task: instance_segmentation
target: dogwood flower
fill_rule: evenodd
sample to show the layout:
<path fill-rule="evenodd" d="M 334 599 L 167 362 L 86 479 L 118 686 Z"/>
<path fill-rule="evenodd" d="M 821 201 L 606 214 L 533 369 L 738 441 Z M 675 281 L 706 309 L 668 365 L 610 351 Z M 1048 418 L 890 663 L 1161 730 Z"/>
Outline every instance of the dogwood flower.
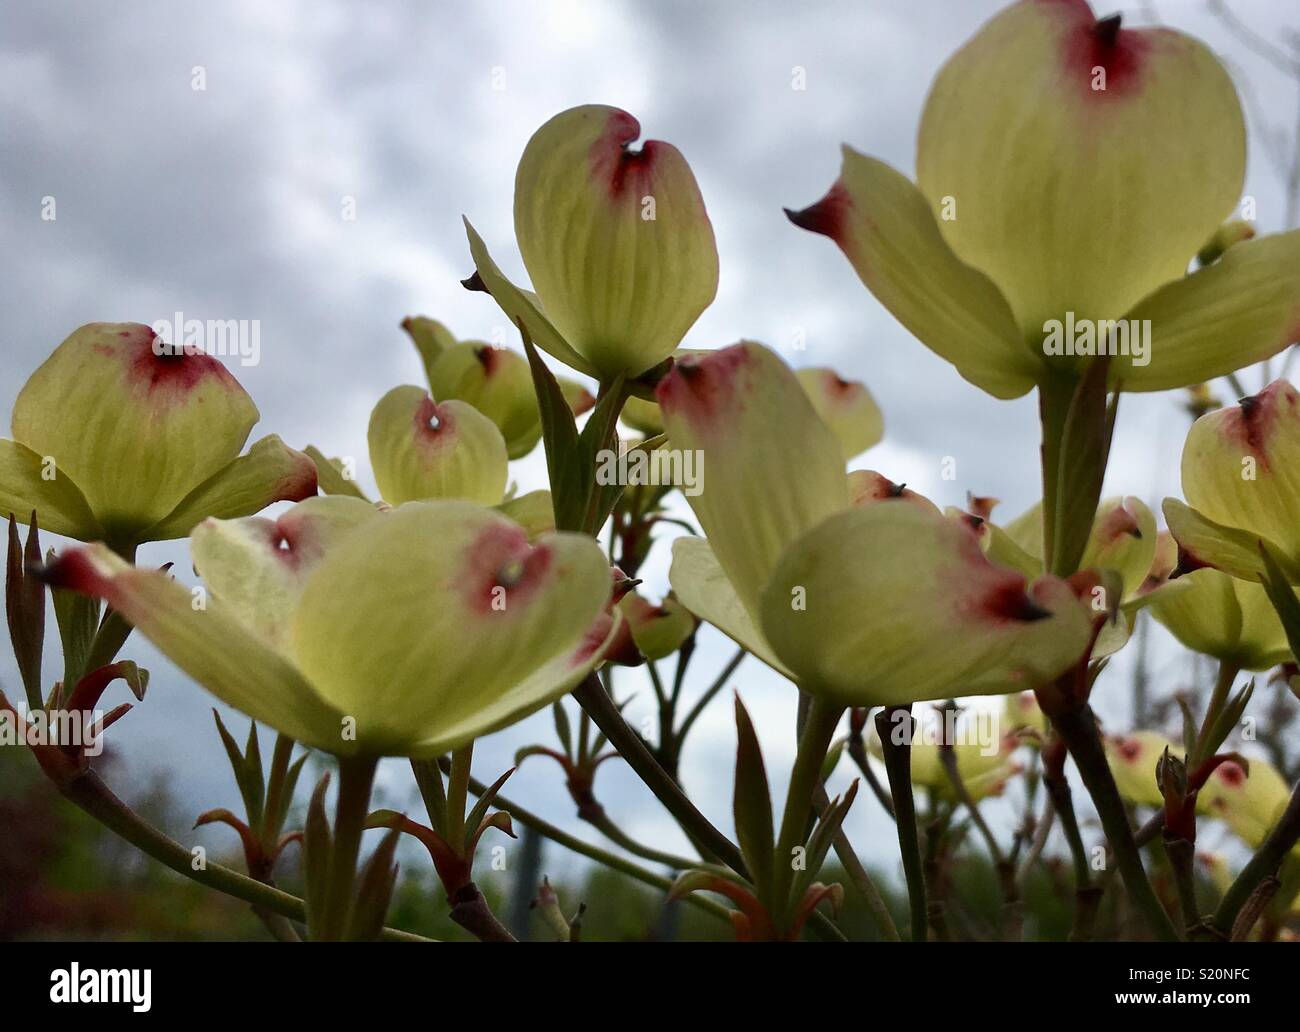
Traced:
<path fill-rule="evenodd" d="M 713 232 L 696 180 L 681 153 L 670 144 L 652 140 L 633 150 L 641 131 L 636 119 L 618 108 L 590 104 L 564 111 L 543 125 L 528 142 L 515 177 L 515 235 L 536 294 L 514 287 L 499 270 L 472 226 L 465 222 L 477 275 L 466 284 L 489 291 L 511 321 L 521 320 L 538 346 L 578 371 L 606 382 L 621 374 L 634 378 L 668 357 L 717 292 L 718 260 Z"/>
<path fill-rule="evenodd" d="M 218 360 L 195 350 L 173 349 L 145 325 L 95 323 L 76 329 L 29 378 L 14 403 L 11 440 L 0 440 L 0 511 L 11 512 L 23 523 L 34 510 L 42 529 L 86 541 L 105 540 L 124 553 L 142 542 L 185 537 L 197 523 L 209 516 L 228 518 L 252 514 L 277 501 L 302 499 L 317 494 L 316 468 L 307 456 L 287 447 L 274 435 L 259 439 L 244 456 L 240 453 L 259 414 L 251 398 Z"/>
<path fill-rule="evenodd" d="M 796 225 L 833 239 L 873 295 L 921 342 L 954 365 L 964 378 L 997 398 L 1016 398 L 1059 373 L 1072 376 L 1095 354 L 1111 354 L 1111 381 L 1131 391 L 1165 390 L 1211 379 L 1268 357 L 1300 337 L 1300 230 L 1237 243 L 1210 265 L 1186 276 L 1192 257 L 1214 236 L 1241 196 L 1245 159 L 1245 129 L 1238 96 L 1224 67 L 1204 44 L 1170 29 L 1122 29 L 1119 15 L 1096 20 L 1086 0 L 1020 0 L 994 17 L 944 65 L 933 82 L 919 126 L 915 184 L 888 165 L 845 146 L 840 177 L 821 201 L 789 216 Z"/>
<path fill-rule="evenodd" d="M 1067 583 L 1047 576 L 1029 585 L 1022 574 L 988 561 L 970 528 L 929 506 L 894 497 L 853 506 L 840 442 L 817 414 L 797 378 L 774 353 L 758 344 L 746 343 L 680 361 L 656 390 L 672 446 L 700 450 L 706 458 L 702 492 L 688 499 L 708 539 L 682 538 L 675 541 L 670 581 L 683 604 L 806 688 L 850 705 L 875 705 L 1018 690 L 1059 674 L 1079 658 L 1089 642 L 1089 618 Z"/>
<path fill-rule="evenodd" d="M 1277 379 L 1256 396 L 1242 399 L 1239 405 L 1210 412 L 1198 419 L 1189 431 L 1182 454 L 1181 476 L 1186 503 L 1166 498 L 1163 512 L 1179 547 L 1181 570 L 1210 566 L 1245 580 L 1258 580 L 1264 571 L 1260 543 L 1267 545 L 1294 583 L 1300 583 L 1300 529 L 1294 515 L 1300 511 L 1300 484 L 1296 472 L 1300 451 L 1300 395 L 1289 382 Z"/>
<path fill-rule="evenodd" d="M 339 755 L 436 756 L 524 717 L 565 693 L 600 662 L 604 645 L 618 625 L 604 610 L 610 593 L 609 566 L 594 541 L 574 534 L 548 534 L 530 544 L 523 529 L 494 511 L 461 501 L 413 502 L 382 513 L 358 498 L 331 497 L 306 500 L 277 519 L 207 520 L 194 531 L 194 560 L 210 595 L 189 590 L 161 572 L 133 567 L 100 545 L 76 548 L 58 557 L 45 573 L 49 582 L 103 598 L 191 677 L 229 705 L 307 745 Z"/>

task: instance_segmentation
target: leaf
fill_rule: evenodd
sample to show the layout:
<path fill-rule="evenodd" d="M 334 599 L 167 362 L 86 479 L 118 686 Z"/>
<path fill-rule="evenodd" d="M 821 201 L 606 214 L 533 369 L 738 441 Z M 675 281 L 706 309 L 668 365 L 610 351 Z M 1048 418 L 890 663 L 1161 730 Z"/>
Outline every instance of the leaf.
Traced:
<path fill-rule="evenodd" d="M 588 500 L 583 512 L 583 524 L 579 529 L 592 534 L 597 532 L 612 511 L 624 489 L 624 485 L 618 483 L 600 484 L 596 483 L 596 464 L 601 451 L 612 451 L 616 454 L 619 447 L 617 421 L 626 398 L 625 381 L 621 374 L 604 388 L 595 408 L 580 434 L 579 441 L 581 449 L 580 466 L 586 480 L 584 497 Z"/>
<path fill-rule="evenodd" d="M 64 660 L 63 682 L 68 685 L 75 685 L 87 670 L 91 651 L 100 619 L 100 600 L 68 589 L 54 587 L 51 592 Z"/>
<path fill-rule="evenodd" d="M 251 822 L 256 824 L 260 818 L 263 792 L 262 774 L 259 763 L 255 772 L 233 737 L 226 728 L 218 712 L 214 708 L 213 715 L 239 790 Z"/>
<path fill-rule="evenodd" d="M 798 900 L 802 898 L 821 869 L 830 850 L 856 797 L 859 781 L 855 778 L 844 796 L 833 800 L 817 823 L 806 847 L 805 869 L 797 874 L 792 891 L 792 899 Z"/>
<path fill-rule="evenodd" d="M 1300 658 L 1300 603 L 1279 562 L 1269 547 L 1261 541 L 1259 547 L 1264 566 L 1263 585 L 1284 629 L 1293 657 Z"/>
<path fill-rule="evenodd" d="M 760 747 L 751 720 L 738 695 L 734 703 L 737 728 L 737 745 L 733 809 L 739 847 L 750 871 L 759 897 L 764 899 L 774 880 L 774 860 L 775 840 L 770 791 Z M 788 858 L 779 858 L 779 862 L 788 862 Z"/>
<path fill-rule="evenodd" d="M 313 462 L 317 471 L 318 484 L 322 492 L 327 495 L 339 495 L 356 497 L 365 500 L 369 500 L 353 479 L 344 476 L 340 465 L 327 457 L 313 445 L 308 445 L 303 451 Z"/>
<path fill-rule="evenodd" d="M 556 379 L 541 358 L 526 329 L 521 322 L 520 330 L 538 398 L 542 429 L 542 437 L 547 463 L 556 528 L 560 530 L 579 530 L 582 521 L 585 493 L 582 489 L 583 473 L 579 462 L 579 438 L 575 418 Z"/>
<path fill-rule="evenodd" d="M 554 721 L 557 734 L 566 754 L 573 755 L 573 749 L 571 727 L 570 722 L 561 700 L 557 700 L 552 707 Z"/>
<path fill-rule="evenodd" d="M 474 835 L 483 822 L 488 809 L 492 805 L 497 793 L 514 772 L 516 768 L 512 767 L 503 774 L 484 792 L 480 796 L 475 805 L 466 817 L 465 826 L 469 835 Z"/>
<path fill-rule="evenodd" d="M 401 834 L 399 829 L 393 828 L 384 837 L 361 871 L 346 936 L 349 941 L 372 941 L 378 939 L 383 928 L 390 903 L 398 869 L 394 862 L 396 847 Z"/>
<path fill-rule="evenodd" d="M 305 751 L 299 758 L 290 765 L 286 773 L 279 797 L 276 812 L 269 815 L 272 823 L 268 826 L 274 828 L 283 828 L 289 809 L 292 805 L 295 789 L 305 762 L 310 754 Z"/>
<path fill-rule="evenodd" d="M 304 876 L 308 934 L 312 936 L 322 917 L 327 893 L 330 857 L 332 850 L 332 837 L 325 809 L 325 795 L 331 776 L 326 772 L 317 783 L 309 803 L 303 836 Z"/>

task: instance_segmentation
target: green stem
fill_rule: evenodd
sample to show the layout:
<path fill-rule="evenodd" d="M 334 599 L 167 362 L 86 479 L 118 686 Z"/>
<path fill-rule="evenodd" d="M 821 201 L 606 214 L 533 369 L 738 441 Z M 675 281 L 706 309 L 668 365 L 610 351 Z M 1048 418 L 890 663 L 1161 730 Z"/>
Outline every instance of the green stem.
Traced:
<path fill-rule="evenodd" d="M 347 932 L 354 894 L 353 890 L 361 839 L 369 809 L 369 802 L 377 761 L 374 757 L 339 757 L 339 785 L 334 832 L 322 918 L 315 938 L 326 941 L 335 941 L 344 938 Z"/>
<path fill-rule="evenodd" d="M 1183 920 L 1183 926 L 1186 934 L 1192 935 L 1202 922 L 1196 897 L 1194 871 L 1194 845 L 1184 838 L 1170 835 L 1166 830 L 1164 834 L 1164 847 L 1173 872 Z"/>
<path fill-rule="evenodd" d="M 666 892 L 672 887 L 672 880 L 648 870 L 632 861 L 575 837 L 518 804 L 499 794 L 495 798 L 496 808 L 509 812 L 511 818 L 557 844 L 644 884 Z M 692 893 L 685 897 L 685 901 L 728 922 L 728 908 L 697 893 Z M 471 777 L 469 781 L 470 790 L 479 796 L 488 789 L 488 785 Z"/>
<path fill-rule="evenodd" d="M 926 888 L 910 772 L 910 746 L 915 725 L 910 705 L 884 708 L 876 719 L 893 804 L 901 855 L 908 890 L 913 942 L 927 939 L 927 915 Z M 907 726 L 905 740 L 901 743 L 894 740 L 894 725 L 904 722 Z M 905 721 L 901 721 L 898 715 L 905 715 Z"/>
<path fill-rule="evenodd" d="M 1212 744 L 1209 739 L 1212 731 L 1226 704 L 1233 684 L 1241 668 L 1237 665 L 1225 660 L 1220 662 L 1217 678 L 1201 725 L 1194 750 L 1187 760 L 1190 769 L 1209 757 Z"/>
<path fill-rule="evenodd" d="M 1064 774 L 1062 755 L 1060 767 L 1044 762 L 1043 779 L 1053 808 L 1058 817 L 1072 857 L 1075 886 L 1075 909 L 1069 937 L 1071 941 L 1088 941 L 1091 937 L 1097 909 L 1104 887 L 1094 886 L 1086 847 L 1083 841 L 1072 799 L 1072 793 Z"/>
<path fill-rule="evenodd" d="M 199 869 L 194 868 L 194 856 L 190 850 L 148 823 L 112 792 L 93 771 L 87 771 L 75 779 L 59 787 L 64 796 L 111 831 L 163 865 L 195 882 L 246 902 L 255 907 L 304 924 L 306 920 L 306 907 L 301 899 L 221 865 L 209 862 Z M 431 941 L 420 936 L 386 927 L 381 938 L 391 941 Z"/>
<path fill-rule="evenodd" d="M 695 703 L 682 722 L 676 736 L 678 747 L 683 742 L 693 725 L 711 701 L 722 689 L 748 653 L 745 648 L 741 647 L 710 686 Z M 679 683 L 674 685 L 674 697 L 675 699 Z"/>
<path fill-rule="evenodd" d="M 900 941 L 900 936 L 895 923 L 886 903 L 870 875 L 862 864 L 848 837 L 841 828 L 833 839 L 833 847 L 850 881 L 859 892 L 872 915 L 883 938 L 888 941 Z M 813 801 L 819 814 L 824 814 L 829 806 L 829 799 L 823 786 L 818 785 Z"/>
<path fill-rule="evenodd" d="M 1098 732 L 1095 718 L 1089 705 L 1051 714 L 1052 722 L 1068 749 L 1097 810 L 1123 880 L 1130 896 L 1155 936 L 1162 941 L 1178 941 L 1179 934 L 1155 893 L 1145 870 L 1124 805 L 1114 781 Z"/>
<path fill-rule="evenodd" d="M 692 839 L 702 844 L 719 859 L 744 877 L 748 874 L 740 850 L 700 812 L 673 779 L 659 764 L 638 735 L 627 723 L 595 674 L 587 676 L 573 692 L 575 698 L 614 747 L 633 770 L 664 805 Z"/>
<path fill-rule="evenodd" d="M 1054 534 L 1058 501 L 1058 481 L 1065 426 L 1075 386 L 1074 378 L 1056 376 L 1046 378 L 1038 386 L 1040 419 L 1042 436 L 1040 449 L 1043 485 L 1042 520 L 1044 569 L 1052 571 L 1055 552 Z"/>
<path fill-rule="evenodd" d="M 844 707 L 825 701 L 822 697 L 803 695 L 808 702 L 786 797 L 785 805 L 777 839 L 773 891 L 773 908 L 780 910 L 782 923 L 788 918 L 791 909 L 798 902 L 790 899 L 795 873 L 793 863 L 794 851 L 806 842 L 814 795 L 821 782 L 821 771 L 834 732 L 844 711 Z"/>
<path fill-rule="evenodd" d="M 967 811 L 985 843 L 998 874 L 1003 896 L 1007 938 L 1017 939 L 1021 937 L 1022 927 L 1022 909 L 1014 862 L 1010 861 L 1002 850 L 960 774 L 955 751 L 950 742 L 940 746 L 940 759 L 950 785 L 957 799 Z"/>
<path fill-rule="evenodd" d="M 472 740 L 469 744 L 453 751 L 447 787 L 446 818 L 445 838 L 449 845 L 459 852 L 463 852 L 468 785 L 472 763 L 473 745 Z"/>
<path fill-rule="evenodd" d="M 699 867 L 699 861 L 684 858 L 660 851 L 636 841 L 624 832 L 611 820 L 599 804 L 595 804 L 580 811 L 581 818 L 623 849 L 646 860 L 663 865 L 678 871 L 691 869 Z"/>

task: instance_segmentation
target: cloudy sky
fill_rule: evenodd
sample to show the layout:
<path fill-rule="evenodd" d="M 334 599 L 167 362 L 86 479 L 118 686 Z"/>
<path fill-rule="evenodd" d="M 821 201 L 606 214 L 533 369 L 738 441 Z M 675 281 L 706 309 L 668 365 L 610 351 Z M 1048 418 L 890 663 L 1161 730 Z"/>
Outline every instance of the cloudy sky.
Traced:
<path fill-rule="evenodd" d="M 780 209 L 816 200 L 837 175 L 841 141 L 912 173 L 915 129 L 929 82 L 945 57 L 1001 5 L 995 0 L 862 0 L 818 3 L 560 2 L 465 4 L 302 2 L 6 3 L 0 11 L 0 125 L 5 136 L 0 221 L 7 257 L 0 281 L 0 411 L 7 411 L 25 378 L 67 333 L 87 321 L 158 321 L 179 310 L 191 318 L 260 320 L 261 363 L 234 370 L 263 413 L 258 431 L 356 458 L 366 477 L 365 426 L 372 404 L 394 384 L 422 382 L 420 365 L 397 325 L 405 314 L 433 314 L 463 338 L 492 338 L 503 326 L 492 300 L 458 286 L 471 269 L 460 217 L 469 215 L 508 274 L 523 278 L 510 224 L 514 168 L 530 133 L 559 110 L 592 101 L 625 107 L 640 119 L 645 135 L 676 143 L 696 171 L 717 235 L 722 267 L 718 299 L 688 335 L 687 346 L 717 347 L 747 336 L 781 348 L 795 365 L 829 365 L 871 387 L 886 415 L 887 439 L 866 462 L 948 504 L 970 491 L 999 497 L 1011 516 L 1038 498 L 1035 404 L 998 402 L 976 391 L 908 335 L 866 292 L 834 246 L 788 225 Z M 187 813 L 237 801 L 206 712 L 210 699 L 141 641 L 127 648 L 155 670 L 150 699 L 114 731 L 125 759 L 124 792 L 165 770 Z M 1246 192 L 1256 197 L 1263 231 L 1283 224 L 1282 188 L 1260 145 L 1261 128 L 1295 125 L 1297 92 L 1192 0 L 1124 6 L 1132 24 L 1158 19 L 1207 39 L 1248 82 L 1254 125 Z M 1125 397 L 1108 488 L 1154 501 L 1177 492 L 1177 456 L 1187 422 L 1174 395 Z M 729 764 L 715 762 L 732 743 L 729 706 L 717 706 L 686 757 L 684 779 L 707 813 L 728 826 Z M 735 681 L 755 712 L 777 783 L 791 758 L 792 691 L 751 663 Z M 601 775 L 611 811 L 636 834 L 672 842 L 675 831 L 632 777 L 608 764 Z M 520 799 L 575 827 L 557 770 L 538 769 L 511 788 Z M 494 777 L 519 745 L 548 735 L 549 721 L 538 717 L 482 746 L 476 773 Z M 1268 39 L 1284 31 L 1287 5 L 1264 0 L 1233 0 L 1232 9 Z M 892 857 L 890 838 L 865 796 L 851 822 L 864 853 Z M 1102 687 L 1101 709 L 1123 724 L 1123 668 Z M 188 567 L 183 546 L 150 546 L 140 560 Z M 712 638 L 698 661 L 702 681 L 730 652 Z M 516 471 L 524 488 L 543 485 L 544 468 L 533 458 Z M 665 588 L 666 551 L 648 570 L 654 589 Z M 1173 662 L 1156 668 L 1167 686 L 1187 671 Z M 943 457 L 956 459 L 957 481 L 939 480 Z M 388 777 L 395 798 L 407 790 L 396 762 Z M 641 699 L 629 709 L 634 719 L 651 711 Z M 7 657 L 0 678 L 15 683 Z M 52 197 L 57 218 L 41 218 Z M 807 88 L 791 88 L 800 68 Z"/>

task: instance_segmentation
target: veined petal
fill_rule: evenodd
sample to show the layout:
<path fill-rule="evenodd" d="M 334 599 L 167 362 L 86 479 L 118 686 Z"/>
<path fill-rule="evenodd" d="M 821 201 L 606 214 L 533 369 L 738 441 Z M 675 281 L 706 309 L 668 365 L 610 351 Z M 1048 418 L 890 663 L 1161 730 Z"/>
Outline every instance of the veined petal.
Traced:
<path fill-rule="evenodd" d="M 818 416 L 793 372 L 770 349 L 748 341 L 719 351 L 682 358 L 657 386 L 657 397 L 673 449 L 695 450 L 699 455 L 701 493 L 687 497 L 721 565 L 753 618 L 757 615 L 759 592 L 784 548 L 800 534 L 849 504 L 842 448 L 833 433 Z"/>
<path fill-rule="evenodd" d="M 246 454 L 235 459 L 193 490 L 162 520 L 145 533 L 146 540 L 166 540 L 187 536 L 196 525 L 205 518 L 232 519 L 251 515 L 278 501 L 299 501 L 315 496 L 317 492 L 317 467 L 308 455 L 290 448 L 276 435 L 269 435 L 254 443 Z"/>
<path fill-rule="evenodd" d="M 477 277 L 467 280 L 465 284 L 488 292 L 512 323 L 522 323 L 534 344 L 578 372 L 595 376 L 595 367 L 575 350 L 554 326 L 544 312 L 536 295 L 516 286 L 504 275 L 488 253 L 486 245 L 466 218 L 464 222 Z"/>
<path fill-rule="evenodd" d="M 12 419 L 13 438 L 41 456 L 52 456 L 59 470 L 74 480 L 107 536 L 117 541 L 136 541 L 141 532 L 165 517 L 195 488 L 236 458 L 258 416 L 257 407 L 219 360 L 198 352 L 169 352 L 149 327 L 136 324 L 89 324 L 72 333 L 30 377 L 15 402 Z"/>
<path fill-rule="evenodd" d="M 1026 338 L 1041 340 L 1045 322 L 1073 313 L 1080 320 L 1116 319 L 1160 285 L 1182 277 L 1193 255 L 1228 215 L 1240 196 L 1245 165 L 1245 129 L 1238 96 L 1226 71 L 1207 46 L 1170 29 L 1122 30 L 1118 17 L 1096 19 L 1086 0 L 1023 0 L 998 13 L 940 69 L 927 100 L 918 136 L 917 181 L 930 207 L 943 212 L 946 198 L 954 216 L 939 225 L 958 257 L 990 275 L 1008 301 Z"/>
<path fill-rule="evenodd" d="M 1174 583 L 1186 586 L 1180 591 L 1157 593 L 1149 608 L 1155 618 L 1189 649 L 1249 670 L 1263 670 L 1287 660 L 1290 654 L 1285 632 L 1261 584 L 1236 579 L 1215 569 L 1199 569 L 1181 577 Z"/>
<path fill-rule="evenodd" d="M 546 490 L 537 490 L 504 501 L 494 507 L 509 519 L 523 527 L 530 541 L 535 539 L 542 534 L 555 531 L 553 500 L 550 492 Z"/>
<path fill-rule="evenodd" d="M 1126 390 L 1143 391 L 1167 390 L 1206 381 L 1267 359 L 1300 338 L 1300 229 L 1234 245 L 1216 263 L 1163 286 L 1137 304 L 1125 317 L 1131 327 L 1150 321 L 1150 356 L 1146 365 L 1136 365 L 1131 356 L 1113 358 L 1111 374 Z"/>
<path fill-rule="evenodd" d="M 445 325 L 427 316 L 413 316 L 405 318 L 401 325 L 411 339 L 419 354 L 427 376 L 430 374 L 433 364 L 444 351 L 456 345 L 456 338 Z"/>
<path fill-rule="evenodd" d="M 889 705 L 961 695 L 1005 693 L 1034 686 L 1060 674 L 1081 657 L 1090 639 L 1090 622 L 1084 608 L 1064 581 L 1044 577 L 1030 586 L 1023 575 L 988 562 L 975 535 L 959 523 L 913 505 L 887 501 L 832 516 L 789 547 L 762 594 L 762 628 L 768 641 L 807 691 L 825 694 L 847 705 Z"/>
<path fill-rule="evenodd" d="M 322 494 L 347 496 L 368 500 L 365 494 L 356 484 L 354 471 L 345 472 L 346 468 L 342 459 L 326 457 L 319 449 L 309 444 L 303 451 L 313 462 L 316 467 L 318 486 Z"/>
<path fill-rule="evenodd" d="M 959 259 L 945 239 L 925 197 L 905 177 L 887 165 L 844 146 L 841 176 L 822 200 L 801 212 L 786 212 L 795 225 L 830 237 L 843 251 L 865 286 L 915 337 L 941 357 L 953 364 L 964 378 L 997 398 L 1017 398 L 1032 389 L 1041 369 L 1041 354 L 1036 355 L 1020 332 L 1007 301 L 986 274 Z"/>
<path fill-rule="evenodd" d="M 818 414 L 840 440 L 845 460 L 850 460 L 876 444 L 882 439 L 884 432 L 883 417 L 872 396 L 862 383 L 843 379 L 834 370 L 826 368 L 806 368 L 797 371 L 796 375 Z"/>
<path fill-rule="evenodd" d="M 601 613 L 611 589 L 608 563 L 593 539 L 571 534 L 545 535 L 531 546 L 523 529 L 495 512 L 465 502 L 438 501 L 406 503 L 337 543 L 310 576 L 293 614 L 290 638 L 297 663 L 332 705 L 356 719 L 359 737 L 386 752 L 403 752 L 415 743 L 491 730 L 505 698 L 512 714 L 547 703 L 555 686 L 548 681 L 534 698 L 522 699 L 517 689 L 558 657 L 574 654 Z"/>
<path fill-rule="evenodd" d="M 1162 510 L 1171 533 L 1178 543 L 1179 566 L 1184 571 L 1205 567 L 1212 567 L 1239 578 L 1258 581 L 1264 574 L 1265 568 L 1259 548 L 1261 538 L 1247 531 L 1214 522 L 1177 499 L 1165 498 Z M 1281 562 L 1292 583 L 1300 583 L 1300 564 L 1283 554 L 1277 543 L 1266 541 Z"/>
<path fill-rule="evenodd" d="M 41 530 L 87 541 L 96 540 L 104 534 L 80 490 L 67 473 L 60 473 L 56 464 L 46 464 L 41 456 L 18 442 L 0 439 L 0 515 L 13 514 L 19 523 L 27 524 L 34 510 Z"/>
<path fill-rule="evenodd" d="M 722 569 L 708 542 L 700 537 L 687 536 L 674 539 L 669 580 L 680 601 L 699 618 L 709 623 L 785 677 L 794 677 L 775 655 Z"/>
<path fill-rule="evenodd" d="M 1243 399 L 1238 406 L 1216 410 L 1199 418 L 1189 431 L 1182 455 L 1182 488 L 1189 505 L 1211 521 L 1243 530 L 1278 545 L 1288 560 L 1300 559 L 1300 447 L 1300 395 L 1290 383 L 1278 379 L 1255 397 Z M 1171 522 L 1171 530 L 1184 542 Z"/>
<path fill-rule="evenodd" d="M 617 108 L 591 104 L 564 111 L 540 127 L 527 144 L 516 175 L 514 209 L 516 237 L 533 286 L 556 330 L 607 380 L 620 373 L 635 377 L 669 356 L 717 292 L 718 260 L 713 232 L 696 180 L 681 153 L 672 145 L 653 139 L 632 150 L 641 130 L 636 118 Z"/>
<path fill-rule="evenodd" d="M 423 390 L 414 386 L 400 386 L 389 391 L 375 407 L 370 420 L 368 433 L 371 461 L 382 498 L 394 505 L 413 500 L 440 498 L 459 498 L 493 506 L 502 500 L 508 474 L 508 459 L 504 439 L 494 423 L 470 404 L 455 400 L 437 403 Z"/>
<path fill-rule="evenodd" d="M 189 590 L 161 571 L 139 569 L 123 562 L 102 545 L 90 545 L 61 554 L 46 571 L 47 582 L 103 599 L 187 674 L 223 701 L 259 722 L 284 733 L 307 746 L 339 754 L 355 752 L 355 743 L 342 739 L 342 715 L 317 694 L 295 665 L 262 637 L 250 631 L 216 599 L 199 608 Z"/>
<path fill-rule="evenodd" d="M 540 412 L 527 360 L 518 352 L 477 341 L 464 341 L 444 351 L 427 371 L 433 397 L 445 400 L 457 399 L 466 402 L 493 421 L 505 440 L 510 459 L 519 458 L 528 453 L 541 437 Z"/>
<path fill-rule="evenodd" d="M 363 524 L 382 516 L 372 504 L 356 498 L 337 496 L 309 498 L 274 520 L 258 517 L 233 520 L 206 519 L 193 530 L 191 547 L 194 566 L 213 595 L 221 601 L 228 613 L 278 647 L 282 643 L 287 625 L 307 577 L 324 558 L 326 551 Z"/>
<path fill-rule="evenodd" d="M 484 701 L 481 706 L 461 712 L 458 721 L 439 722 L 439 726 L 431 734 L 411 747 L 410 756 L 429 758 L 438 756 L 521 720 L 568 693 L 603 662 L 607 652 L 623 631 L 621 614 L 598 617 L 579 644 L 571 650 L 549 661 L 506 690 Z"/>

